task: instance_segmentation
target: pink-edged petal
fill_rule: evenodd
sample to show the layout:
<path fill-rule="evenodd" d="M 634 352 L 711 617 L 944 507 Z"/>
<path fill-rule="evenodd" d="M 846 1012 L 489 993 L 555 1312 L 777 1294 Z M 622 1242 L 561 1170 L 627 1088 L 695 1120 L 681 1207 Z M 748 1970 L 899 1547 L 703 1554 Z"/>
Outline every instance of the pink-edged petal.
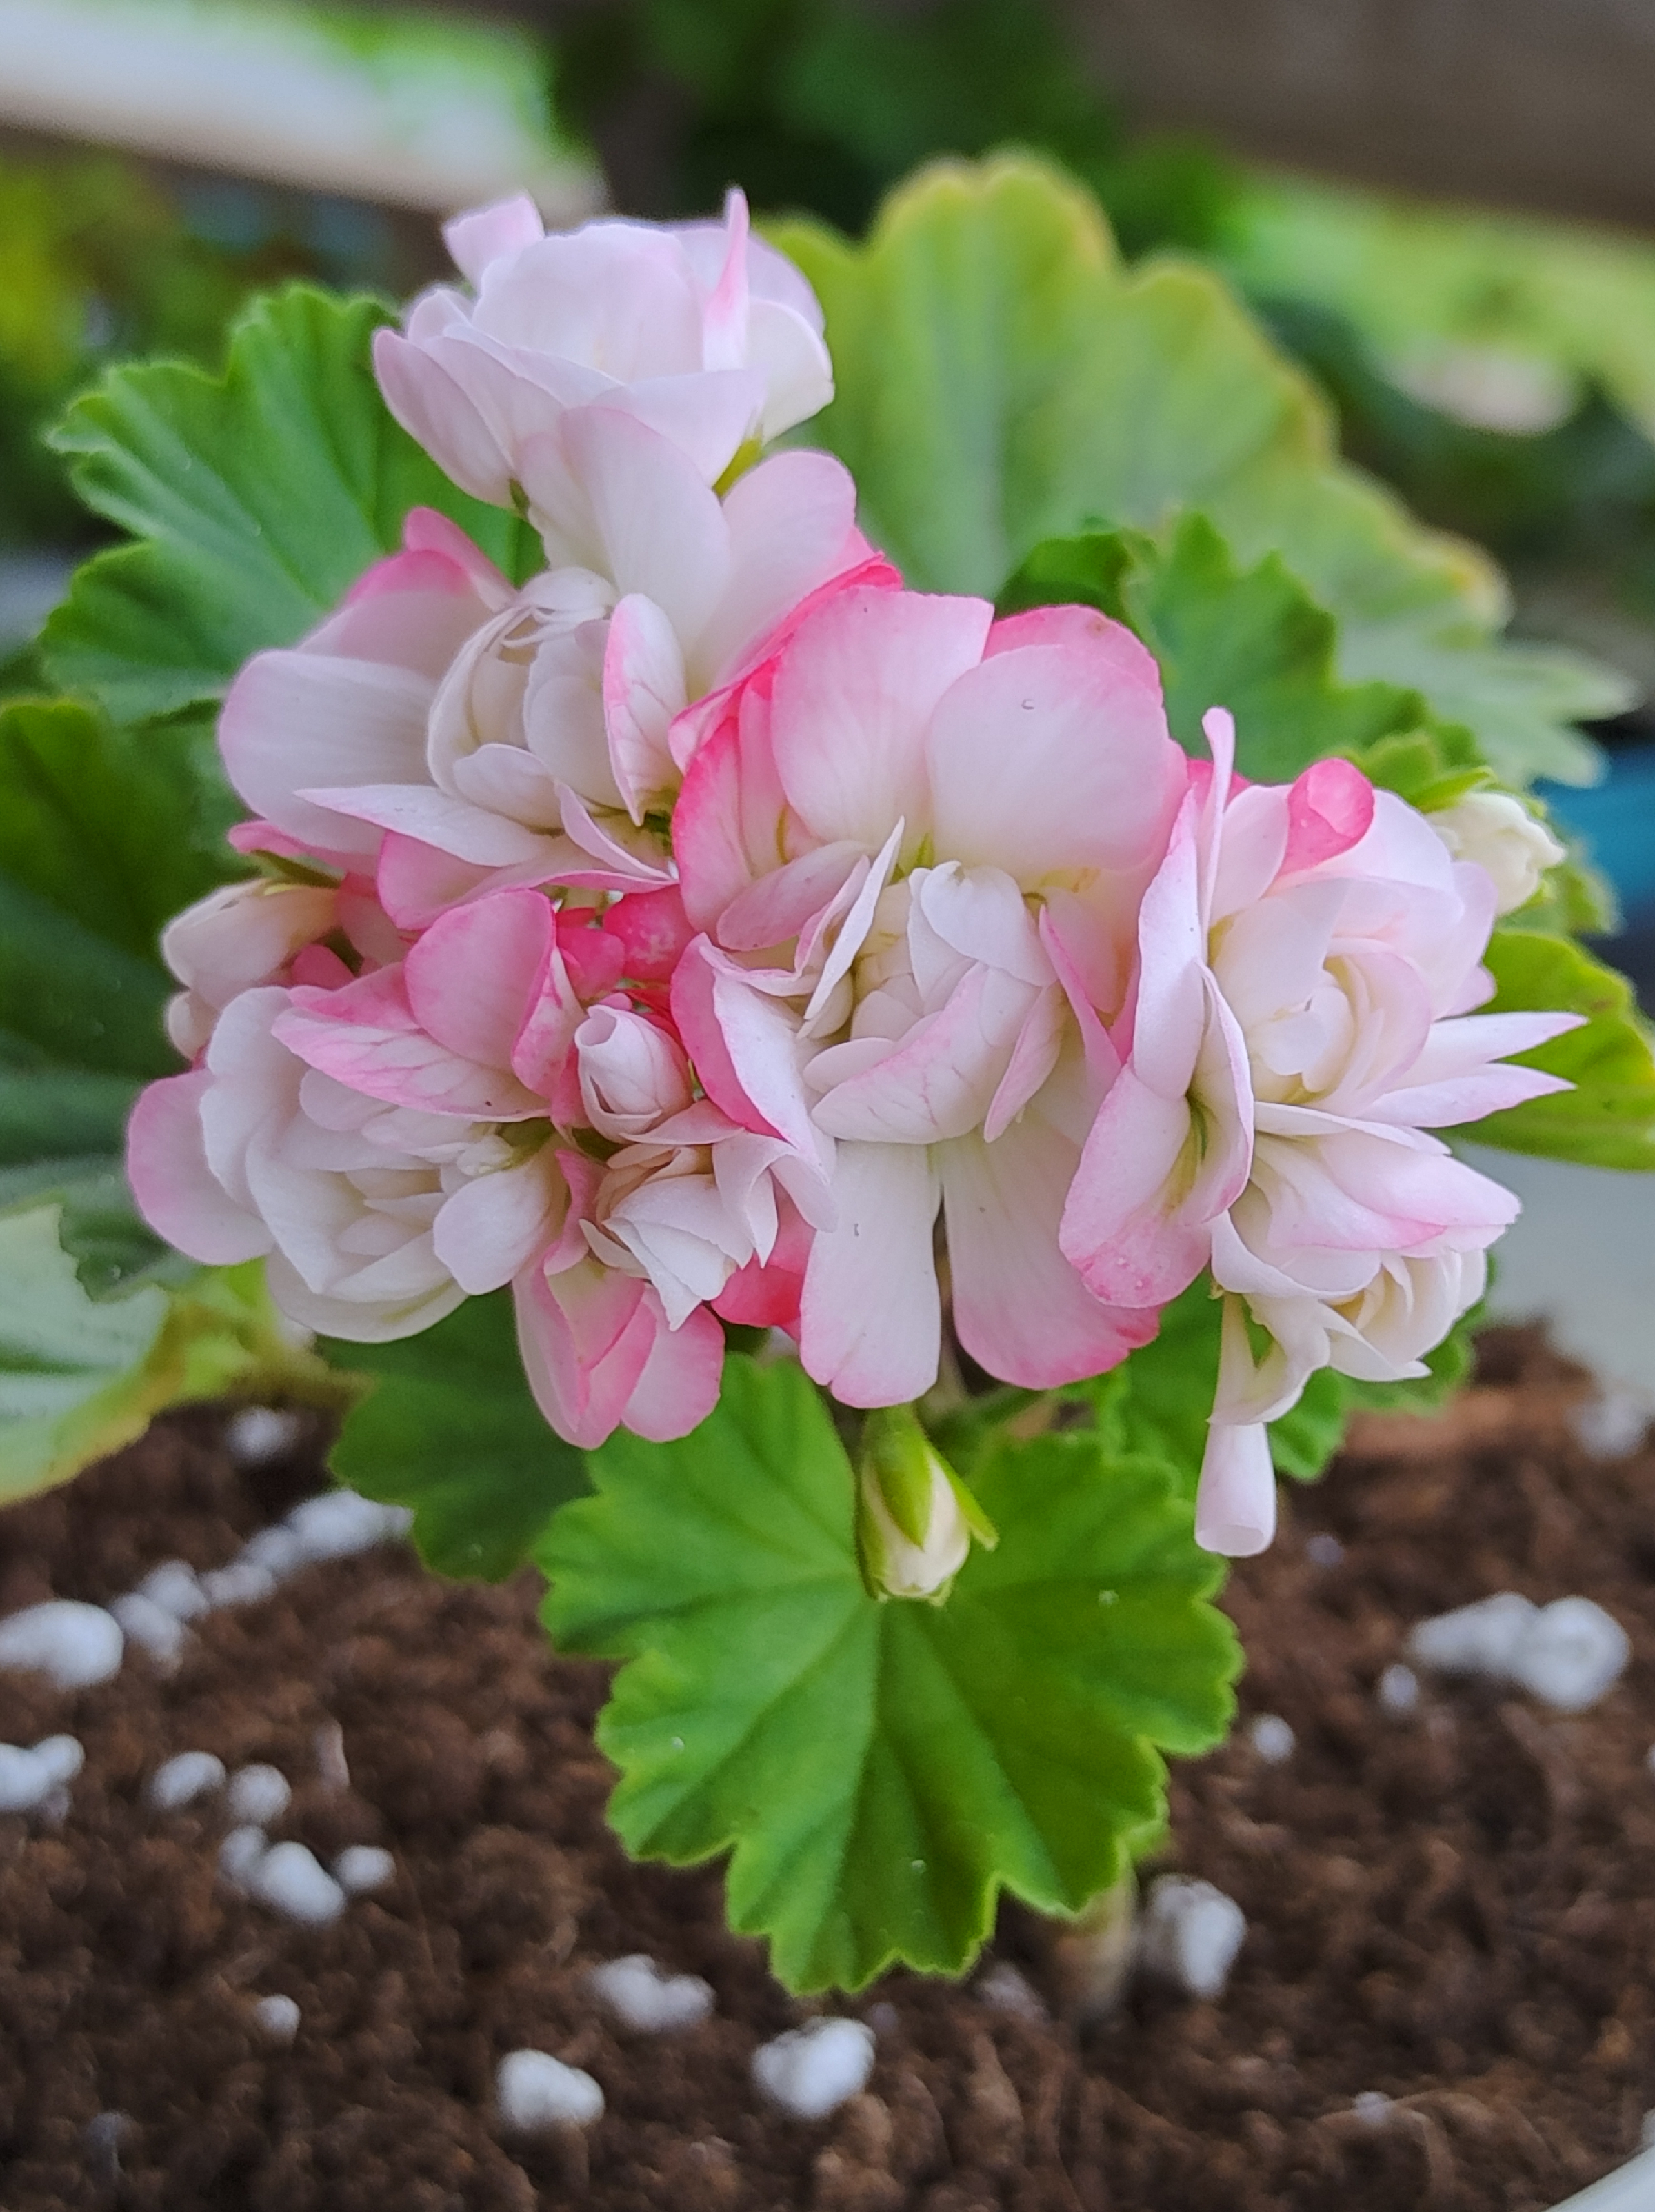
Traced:
<path fill-rule="evenodd" d="M 549 1278 L 538 1263 L 526 1269 L 513 1285 L 519 1352 L 531 1392 L 550 1426 L 569 1443 L 593 1449 L 614 1432 L 641 1376 L 664 1321 L 647 1285 L 586 1258 Z"/>
<path fill-rule="evenodd" d="M 724 1351 L 724 1336 L 713 1314 L 704 1306 L 693 1310 L 676 1329 L 668 1329 L 663 1317 L 643 1369 L 626 1403 L 621 1419 L 627 1429 L 649 1441 L 667 1442 L 686 1436 L 711 1414 L 718 1397 Z M 658 1294 L 650 1291 L 646 1302 Z"/>
<path fill-rule="evenodd" d="M 773 456 L 740 478 L 723 501 L 731 561 L 724 597 L 697 642 L 696 665 L 706 682 L 727 681 L 809 596 L 861 561 L 861 543 L 855 532 L 855 485 L 842 463 L 822 453 L 793 452 Z"/>
<path fill-rule="evenodd" d="M 628 415 L 609 406 L 573 409 L 564 418 L 561 438 L 591 512 L 595 558 L 585 564 L 612 578 L 623 594 L 641 593 L 662 609 L 681 639 L 696 636 L 725 589 L 730 567 L 729 536 L 718 501 L 682 449 Z"/>
<path fill-rule="evenodd" d="M 440 848 L 396 831 L 385 835 L 376 868 L 376 888 L 382 907 L 400 930 L 421 930 L 450 907 L 461 903 L 491 883 L 498 872 L 486 866 L 463 861 Z"/>
<path fill-rule="evenodd" d="M 991 1144 L 1006 1132 L 1052 1073 L 1062 1049 L 1069 1010 L 1064 992 L 1054 985 L 1042 991 L 1023 1023 L 1007 1069 L 990 1103 L 983 1126 L 983 1139 Z M 1056 1214 L 1052 1224 L 1055 1237 Z"/>
<path fill-rule="evenodd" d="M 1210 1422 L 1197 1492 L 1195 1534 L 1197 1545 L 1209 1552 L 1228 1557 L 1251 1557 L 1266 1550 L 1275 1536 L 1276 1516 L 1276 1480 L 1267 1430 L 1263 1425 L 1235 1425 Z"/>
<path fill-rule="evenodd" d="M 445 223 L 441 234 L 452 259 L 470 283 L 480 287 L 489 264 L 508 257 L 544 236 L 544 224 L 534 200 L 525 191 L 455 217 Z"/>
<path fill-rule="evenodd" d="M 1187 1099 L 1166 1097 L 1143 1084 L 1129 1065 L 1107 1095 L 1082 1152 L 1061 1221 L 1060 1249 L 1094 1295 L 1105 1304 L 1158 1308 L 1186 1287 L 1206 1263 L 1211 1235 L 1207 1222 L 1188 1216 L 1179 1206 L 1179 1168 L 1192 1142 L 1192 1117 Z"/>
<path fill-rule="evenodd" d="M 1313 763 L 1294 781 L 1288 796 L 1289 833 L 1282 867 L 1284 874 L 1314 866 L 1349 851 L 1367 834 L 1375 810 L 1375 792 L 1370 781 L 1351 762 L 1329 757 Z"/>
<path fill-rule="evenodd" d="M 1029 1115 L 992 1143 L 973 1134 L 943 1146 L 938 1156 L 953 1288 L 953 1316 L 961 1345 L 977 1363 L 1001 1380 L 1034 1389 L 1050 1389 L 1106 1371 L 1154 1336 L 1159 1322 L 1155 1310 L 1110 1309 L 1094 1297 L 1058 1248 L 1058 1227 L 1076 1159 L 1076 1148 L 1037 1115 Z"/>
<path fill-rule="evenodd" d="M 814 1088 L 830 1067 L 849 1071 L 818 1097 L 812 1114 L 816 1126 L 835 1137 L 865 1143 L 927 1144 L 960 1136 L 981 1125 L 1009 1061 L 1015 1040 L 1035 996 L 1033 988 L 980 964 L 968 970 L 942 1009 L 920 1019 L 874 1065 L 859 1068 L 861 1040 L 832 1049 L 811 1064 L 807 1079 Z"/>
<path fill-rule="evenodd" d="M 1095 650 L 1077 643 L 1026 645 L 995 653 L 959 678 L 937 706 L 928 745 L 936 850 L 968 864 L 986 863 L 1003 869 L 1028 890 L 1045 878 L 1085 868 L 1121 870 L 1150 865 L 1163 845 L 1185 780 L 1184 757 L 1167 733 L 1158 678 L 1133 659 L 1124 666 L 1112 640 L 1117 627 L 1096 617 L 1105 635 Z"/>
<path fill-rule="evenodd" d="M 754 432 L 764 407 L 763 377 L 749 368 L 696 372 L 637 380 L 604 395 L 603 404 L 631 415 L 684 453 L 700 477 L 709 484 L 716 483 Z"/>
<path fill-rule="evenodd" d="M 888 592 L 865 586 L 830 597 L 795 634 L 775 672 L 771 714 L 771 744 L 782 788 L 808 830 L 818 842 L 852 841 L 869 852 L 878 850 L 900 817 L 916 844 L 931 823 L 924 737 L 937 702 L 953 681 L 976 664 L 991 619 L 991 609 L 982 600 Z"/>
<path fill-rule="evenodd" d="M 567 840 L 587 864 L 577 872 L 562 866 L 558 871 L 560 881 L 622 892 L 664 888 L 674 880 L 673 868 L 652 832 L 639 830 L 617 814 L 600 818 L 573 787 L 561 782 L 555 787 Z"/>
<path fill-rule="evenodd" d="M 615 784 L 634 823 L 641 823 L 650 804 L 672 791 L 679 778 L 666 741 L 671 721 L 687 702 L 688 692 L 682 650 L 669 618 L 654 602 L 637 593 L 621 599 L 610 618 L 603 659 L 603 700 L 610 762 Z"/>
<path fill-rule="evenodd" d="M 924 1147 L 893 1145 L 846 1145 L 838 1149 L 834 1189 L 840 1218 L 834 1230 L 817 1231 L 807 1265 L 801 1307 L 801 1355 L 806 1371 L 844 1404 L 865 1407 L 909 1401 L 923 1395 L 936 1381 L 940 1351 L 941 1306 L 931 1237 L 939 1196 L 937 1179 Z"/>
<path fill-rule="evenodd" d="M 754 988 L 702 937 L 688 946 L 672 978 L 672 1016 L 706 1094 L 740 1127 L 785 1138 L 804 1158 L 814 1161 L 821 1149 L 797 1063 L 797 1032 L 792 1018 L 774 999 Z"/>
<path fill-rule="evenodd" d="M 506 1066 L 477 1064 L 437 1042 L 423 1030 L 411 1010 L 401 970 L 389 969 L 334 992 L 295 989 L 288 1009 L 272 1024 L 272 1036 L 307 1064 L 367 1097 L 429 1113 L 478 1120 L 528 1119 L 544 1111 L 544 1103 L 517 1079 Z"/>
<path fill-rule="evenodd" d="M 538 891 L 518 889 L 500 891 L 447 913 L 433 924 L 407 955 L 403 973 L 409 1004 L 415 1020 L 435 1041 L 460 1057 L 497 1070 L 509 1066 L 522 1028 L 534 1006 L 555 934 L 555 918 L 550 902 Z"/>
<path fill-rule="evenodd" d="M 787 857 L 781 847 L 785 802 L 769 744 L 767 706 L 750 690 L 702 744 L 688 768 L 673 817 L 673 846 L 688 915 L 697 929 L 715 930 L 724 912 L 751 884 L 780 867 Z"/>
<path fill-rule="evenodd" d="M 425 724 L 433 690 L 427 678 L 400 669 L 300 651 L 271 651 L 255 656 L 233 684 L 220 720 L 219 743 L 227 773 L 237 792 L 254 811 L 312 847 L 370 855 L 378 848 L 378 835 L 299 795 L 308 787 L 424 781 Z"/>
<path fill-rule="evenodd" d="M 373 358 L 376 380 L 390 412 L 415 441 L 433 454 L 459 486 L 488 504 L 510 504 L 512 466 L 499 440 L 463 381 L 433 357 L 430 349 L 385 328 L 374 334 Z"/>
<path fill-rule="evenodd" d="M 491 869 L 543 864 L 549 875 L 565 846 L 546 834 L 440 790 L 424 781 L 423 761 L 417 773 L 404 781 L 326 789 L 309 794 L 327 803 L 336 831 L 343 820 L 374 824 L 376 830 L 396 833 L 432 846 L 470 865 Z"/>
<path fill-rule="evenodd" d="M 265 1261 L 266 1285 L 278 1310 L 301 1328 L 349 1342 L 378 1343 L 397 1340 L 423 1333 L 464 1304 L 465 1294 L 458 1284 L 446 1279 L 402 1298 L 374 1302 L 317 1291 L 279 1250 Z"/>
<path fill-rule="evenodd" d="M 552 1239 L 563 1217 L 568 1194 L 549 1146 L 515 1165 L 472 1177 L 446 1199 L 433 1224 L 433 1242 L 436 1255 L 468 1294 L 484 1294 L 510 1283 Z"/>
<path fill-rule="evenodd" d="M 202 1130 L 201 1102 L 215 1079 L 203 1069 L 153 1082 L 140 1093 L 129 1121 L 126 1142 L 127 1174 L 138 1209 L 151 1228 L 174 1249 L 206 1265 L 226 1266 L 253 1259 L 270 1250 L 270 1234 L 258 1217 L 233 1200 L 209 1168 Z"/>

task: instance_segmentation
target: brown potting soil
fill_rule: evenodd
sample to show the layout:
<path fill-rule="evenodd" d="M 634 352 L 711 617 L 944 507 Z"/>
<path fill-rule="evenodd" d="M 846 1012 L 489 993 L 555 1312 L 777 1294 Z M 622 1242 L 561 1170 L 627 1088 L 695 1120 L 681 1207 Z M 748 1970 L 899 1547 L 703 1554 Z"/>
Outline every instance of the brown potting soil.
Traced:
<path fill-rule="evenodd" d="M 536 1622 L 532 1573 L 497 1589 L 432 1579 L 402 1547 L 306 1569 L 264 1603 L 209 1616 L 170 1680 L 135 1653 L 114 1680 L 73 1695 L 8 1676 L 0 1735 L 21 1744 L 68 1729 L 88 1751 L 64 1820 L 0 1818 L 0 2203 L 9 2212 L 118 2207 L 165 2212 L 512 2212 L 568 2203 L 599 2212 L 1522 2212 L 1552 2204 L 1633 2152 L 1655 2078 L 1655 1453 L 1597 1463 L 1573 1442 L 1567 1415 L 1587 1386 L 1530 1337 L 1485 1337 L 1482 1379 L 1442 1422 L 1368 1418 L 1325 1484 L 1291 1498 L 1276 1548 L 1234 1572 L 1228 1598 L 1250 1654 L 1243 1711 L 1281 1715 L 1297 1735 L 1290 1757 L 1269 1765 L 1246 1735 L 1174 1772 L 1172 1865 L 1208 1877 L 1245 1908 L 1247 1936 L 1223 1997 L 1201 2003 L 1141 1983 L 1107 2024 L 1078 2031 L 1059 2019 L 1049 1929 L 1009 1908 L 986 1962 L 1021 1970 L 987 1989 L 896 1976 L 841 2006 L 876 2027 L 878 2054 L 868 2091 L 815 2124 L 767 2107 L 749 2073 L 755 2045 L 806 2015 L 767 1976 L 761 1948 L 724 1932 L 718 1873 L 631 1866 L 603 1823 L 609 1774 L 590 1735 L 604 1671 L 553 1656 Z M 0 1515 L 0 1611 L 51 1595 L 107 1600 L 167 1556 L 211 1566 L 320 1476 L 316 1443 L 254 1479 L 237 1474 L 211 1409 L 174 1417 L 68 1490 Z M 1412 1714 L 1387 1713 L 1374 1688 L 1416 1620 L 1501 1589 L 1595 1596 L 1631 1633 L 1633 1664 L 1597 1709 L 1573 1718 L 1489 1687 L 1426 1681 Z M 324 1928 L 295 1926 L 236 1893 L 217 1875 L 222 1799 L 165 1814 L 146 1808 L 143 1784 L 161 1760 L 187 1747 L 280 1766 L 295 1791 L 276 1829 L 326 1856 L 358 1840 L 389 1845 L 396 1876 Z M 712 1983 L 717 2010 L 701 2027 L 652 2038 L 619 2030 L 585 1984 L 591 1964 L 638 1950 Z M 594 2074 L 608 2111 L 585 2131 L 514 2141 L 493 2108 L 499 2059 L 529 2045 Z M 300 2007 L 291 2048 L 260 2031 L 254 2005 L 279 1991 Z"/>

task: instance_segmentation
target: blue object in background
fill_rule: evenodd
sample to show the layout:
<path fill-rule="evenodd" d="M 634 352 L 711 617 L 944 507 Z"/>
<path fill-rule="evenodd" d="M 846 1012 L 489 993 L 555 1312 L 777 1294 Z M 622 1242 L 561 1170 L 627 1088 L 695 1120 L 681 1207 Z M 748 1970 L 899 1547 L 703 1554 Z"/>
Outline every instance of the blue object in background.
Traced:
<path fill-rule="evenodd" d="M 1640 741 L 1610 747 L 1604 778 L 1586 789 L 1543 782 L 1535 787 L 1561 826 L 1585 842 L 1591 860 L 1612 881 L 1623 913 L 1622 933 L 1601 943 L 1600 951 L 1635 981 L 1645 1011 L 1655 1015 L 1655 741 Z"/>

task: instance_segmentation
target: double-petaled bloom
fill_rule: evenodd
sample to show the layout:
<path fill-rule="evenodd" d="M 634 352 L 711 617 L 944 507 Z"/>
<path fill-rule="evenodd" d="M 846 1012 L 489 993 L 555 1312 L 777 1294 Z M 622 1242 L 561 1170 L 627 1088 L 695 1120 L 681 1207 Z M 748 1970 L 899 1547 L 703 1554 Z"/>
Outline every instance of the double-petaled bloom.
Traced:
<path fill-rule="evenodd" d="M 1274 1490 L 1265 1423 L 1289 1407 L 1319 1367 L 1373 1381 L 1423 1374 L 1422 1359 L 1482 1291 L 1486 1249 L 1519 1212 L 1512 1194 L 1461 1162 L 1432 1133 L 1565 1087 L 1555 1077 L 1500 1063 L 1576 1024 L 1575 1015 L 1476 1013 L 1494 988 L 1481 963 L 1500 896 L 1484 866 L 1456 861 L 1427 819 L 1338 759 L 1315 763 L 1291 787 L 1237 785 L 1229 716 L 1215 710 L 1204 724 L 1214 759 L 1192 764 L 1164 861 L 1142 902 L 1133 1002 L 1115 1033 L 1125 1063 L 1093 1126 L 1064 1212 L 1061 1246 L 1097 1296 L 1131 1307 L 1157 1309 L 1209 1268 L 1225 1300 L 1220 1375 L 1197 1510 L 1197 1533 L 1211 1548 L 1241 1553 L 1262 1549 L 1274 1529 Z"/>
<path fill-rule="evenodd" d="M 1094 1298 L 1057 1246 L 1057 1224 L 1081 1147 L 1117 1064 L 1105 1030 L 1126 989 L 1137 902 L 1161 856 L 1183 781 L 1183 757 L 1167 735 L 1155 665 L 1130 632 L 1088 609 L 1053 609 L 997 623 L 985 602 L 853 588 L 819 608 L 703 728 L 675 815 L 675 846 L 688 915 L 702 928 L 674 975 L 672 1008 L 706 1092 L 737 1121 L 781 1137 L 830 1178 L 835 1218 L 817 1229 L 803 1273 L 799 1340 L 805 1368 L 848 1404 L 875 1407 L 918 1397 L 937 1378 L 943 1296 L 935 1249 L 939 1206 L 945 1223 L 953 1322 L 965 1352 L 993 1376 L 1040 1388 L 1099 1372 L 1154 1334 L 1155 1315 Z"/>
<path fill-rule="evenodd" d="M 981 600 L 912 594 L 857 531 L 851 477 L 826 454 L 761 450 L 832 396 L 819 310 L 797 272 L 749 236 L 738 194 L 721 226 L 602 223 L 549 239 L 525 201 L 461 220 L 448 236 L 471 291 L 432 291 L 375 349 L 387 401 L 460 485 L 531 520 L 546 563 L 519 586 L 442 516 L 425 509 L 309 638 L 253 659 L 230 690 L 219 734 L 229 778 L 253 813 L 233 840 L 264 872 L 179 916 L 162 947 L 183 988 L 167 1018 L 189 1072 L 150 1086 L 130 1127 L 132 1185 L 155 1228 L 204 1262 L 265 1258 L 273 1296 L 300 1324 L 364 1341 L 412 1334 L 472 1296 L 512 1287 L 525 1373 L 552 1426 L 588 1446 L 622 1423 L 652 1438 L 685 1433 L 717 1398 L 726 1321 L 790 1330 L 808 1371 L 849 1406 L 905 1407 L 938 1379 L 945 1310 L 967 1359 L 1005 1382 L 1042 1389 L 1100 1374 L 1155 1335 L 1161 1306 L 1207 1269 L 1224 1297 L 1222 1360 L 1197 1516 L 1202 1541 L 1242 1551 L 1267 1540 L 1273 1498 L 1265 1427 L 1321 1365 L 1366 1378 L 1409 1376 L 1480 1290 L 1485 1250 L 1517 1206 L 1429 1134 L 1557 1087 L 1502 1060 L 1568 1027 L 1570 1017 L 1477 1015 L 1493 918 L 1527 897 L 1559 848 L 1514 800 L 1476 790 L 1428 819 L 1331 760 L 1282 788 L 1236 783 L 1228 716 L 1208 718 L 1213 761 L 1191 763 L 1168 735 L 1157 667 L 1131 633 L 1090 609 L 1059 606 L 998 621 Z M 968 1540 L 965 1495 L 931 1476 L 864 1499 L 864 1559 L 879 1589 L 936 1595 Z"/>

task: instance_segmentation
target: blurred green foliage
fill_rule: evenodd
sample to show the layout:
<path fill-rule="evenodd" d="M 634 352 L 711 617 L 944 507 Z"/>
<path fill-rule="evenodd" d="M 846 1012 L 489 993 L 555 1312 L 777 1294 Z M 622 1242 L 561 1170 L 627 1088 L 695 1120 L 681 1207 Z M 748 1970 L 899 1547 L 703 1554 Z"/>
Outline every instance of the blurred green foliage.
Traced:
<path fill-rule="evenodd" d="M 1070 11 L 1043 0 L 555 0 L 549 16 L 557 47 L 555 97 L 562 125 L 598 149 L 616 204 L 629 212 L 659 216 L 705 212 L 737 180 L 760 210 L 809 212 L 860 233 L 886 190 L 924 160 L 943 154 L 974 155 L 1014 142 L 1054 155 L 1100 196 L 1128 253 L 1165 244 L 1198 251 L 1214 245 L 1234 185 L 1228 165 L 1200 142 L 1163 138 L 1131 143 L 1077 51 Z"/>
<path fill-rule="evenodd" d="M 0 546 L 77 544 L 101 532 L 71 489 L 63 460 L 46 448 L 40 433 L 105 366 L 133 356 L 163 355 L 216 364 L 228 321 L 249 295 L 294 275 L 312 275 L 357 283 L 392 278 L 394 234 L 378 216 L 305 195 L 203 179 L 168 185 L 140 165 L 114 155 L 64 152 L 0 155 Z M 0 696 L 23 688 L 33 672 L 0 658 Z"/>

